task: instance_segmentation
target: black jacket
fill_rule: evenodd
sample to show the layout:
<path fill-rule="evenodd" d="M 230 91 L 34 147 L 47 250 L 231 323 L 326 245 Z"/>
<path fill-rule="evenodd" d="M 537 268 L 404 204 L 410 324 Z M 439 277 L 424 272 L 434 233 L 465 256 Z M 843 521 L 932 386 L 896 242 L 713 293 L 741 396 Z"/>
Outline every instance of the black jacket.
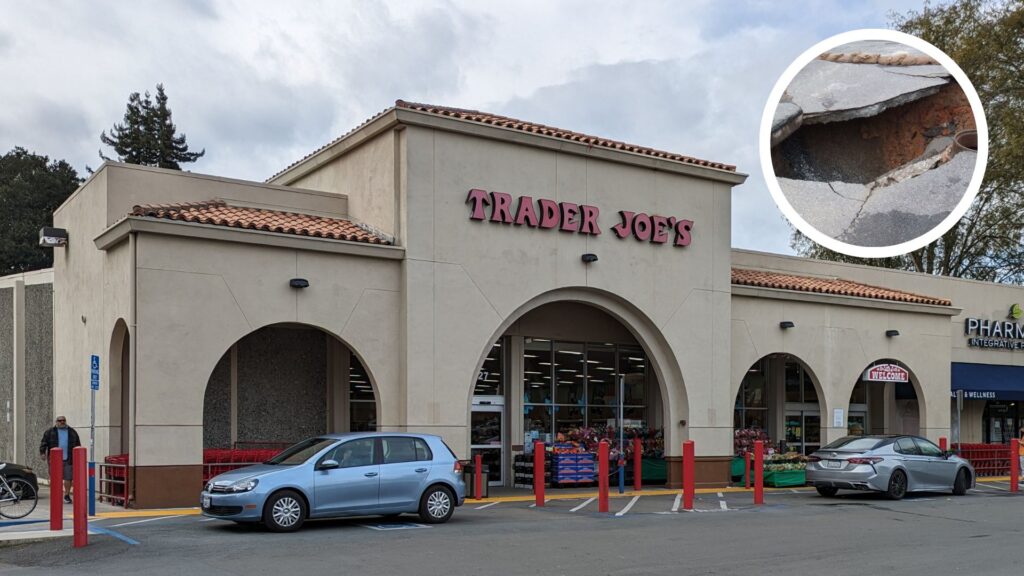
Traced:
<path fill-rule="evenodd" d="M 49 429 L 44 433 L 41 441 L 39 450 L 41 455 L 45 455 L 51 448 L 59 448 L 59 443 L 58 428 L 55 426 Z M 70 460 L 72 449 L 81 445 L 78 433 L 68 425 L 68 452 L 67 456 Z"/>

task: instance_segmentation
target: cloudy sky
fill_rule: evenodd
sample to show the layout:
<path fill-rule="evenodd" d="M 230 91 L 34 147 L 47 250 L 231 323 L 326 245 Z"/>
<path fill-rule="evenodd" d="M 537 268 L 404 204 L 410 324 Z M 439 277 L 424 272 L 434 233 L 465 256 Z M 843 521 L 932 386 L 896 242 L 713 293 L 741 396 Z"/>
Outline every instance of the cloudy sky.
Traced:
<path fill-rule="evenodd" d="M 921 1 L 706 2 L 484 1 L 410 2 L 150 1 L 117 2 L 0 0 L 0 154 L 16 146 L 68 161 L 81 171 L 98 165 L 99 133 L 122 119 L 128 94 L 165 84 L 176 123 L 195 149 L 206 148 L 207 154 L 190 170 L 259 181 L 400 99 L 479 109 L 736 165 L 751 176 L 733 195 L 733 244 L 737 247 L 789 253 L 789 228 L 774 205 L 761 177 L 756 144 L 760 117 L 770 90 L 789 63 L 814 43 L 846 30 L 887 27 L 890 13 L 921 8 Z"/>

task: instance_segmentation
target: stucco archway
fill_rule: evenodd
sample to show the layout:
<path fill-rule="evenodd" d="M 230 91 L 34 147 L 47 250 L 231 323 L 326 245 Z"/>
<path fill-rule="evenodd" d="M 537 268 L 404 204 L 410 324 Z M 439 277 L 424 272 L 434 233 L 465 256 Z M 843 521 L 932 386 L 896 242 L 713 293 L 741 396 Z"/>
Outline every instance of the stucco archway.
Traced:
<path fill-rule="evenodd" d="M 380 397 L 376 380 L 358 352 L 336 335 L 318 326 L 289 322 L 263 326 L 241 337 L 226 350 L 211 371 L 203 391 L 203 448 L 277 448 L 313 435 L 354 430 L 376 430 L 380 421 Z"/>
<path fill-rule="evenodd" d="M 115 323 L 111 335 L 108 358 L 109 367 L 107 371 L 109 376 L 108 397 L 107 401 L 109 429 L 108 434 L 108 454 L 112 455 L 129 453 L 130 449 L 131 414 L 130 405 L 130 333 L 125 319 L 118 319 Z"/>
<path fill-rule="evenodd" d="M 828 423 L 826 419 L 830 404 L 820 380 L 812 367 L 799 356 L 786 352 L 773 352 L 752 360 L 741 377 L 733 379 L 731 393 L 735 399 L 733 423 L 734 432 L 739 429 L 754 428 L 762 430 L 767 434 L 772 445 L 779 447 L 783 442 L 786 448 L 809 453 L 826 443 Z"/>
<path fill-rule="evenodd" d="M 608 292 L 586 287 L 572 287 L 549 291 L 527 300 L 510 313 L 492 331 L 488 338 L 478 343 L 480 353 L 473 372 L 468 376 L 465 394 L 467 422 L 471 418 L 473 393 L 477 378 L 495 342 L 505 334 L 512 325 L 533 311 L 545 306 L 563 303 L 571 303 L 593 309 L 613 319 L 629 332 L 650 362 L 650 370 L 657 382 L 661 405 L 660 415 L 664 433 L 665 455 L 678 455 L 680 443 L 688 437 L 688 432 L 681 422 L 688 420 L 689 412 L 687 398 L 682 371 L 671 348 L 658 328 L 645 314 L 628 302 Z M 466 453 L 469 453 L 469 439 L 467 435 Z"/>
<path fill-rule="evenodd" d="M 881 358 L 867 364 L 858 374 L 846 377 L 842 380 L 843 388 L 838 391 L 838 399 L 845 399 L 845 403 L 835 407 L 844 409 L 848 429 L 851 417 L 858 417 L 851 407 L 859 404 L 876 405 L 866 416 L 867 433 L 881 434 L 896 433 L 918 434 L 927 427 L 926 399 L 918 377 L 913 370 L 904 362 L 894 358 Z M 866 390 L 867 402 L 854 402 L 854 396 L 865 372 L 870 368 L 884 364 L 894 364 L 906 370 L 913 398 L 904 390 L 900 383 L 895 383 L 891 386 L 884 382 L 877 382 L 876 390 Z"/>

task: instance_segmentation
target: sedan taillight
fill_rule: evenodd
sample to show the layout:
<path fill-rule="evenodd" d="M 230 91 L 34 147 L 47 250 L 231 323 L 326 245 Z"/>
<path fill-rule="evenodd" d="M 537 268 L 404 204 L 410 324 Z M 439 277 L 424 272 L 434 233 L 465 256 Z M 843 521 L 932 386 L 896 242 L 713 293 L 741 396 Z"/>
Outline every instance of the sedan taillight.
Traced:
<path fill-rule="evenodd" d="M 806 462 L 820 462 L 822 458 L 815 456 L 808 456 L 806 460 L 808 461 Z"/>
<path fill-rule="evenodd" d="M 457 474 L 461 474 L 463 471 L 463 465 L 462 461 L 458 460 L 456 460 L 454 464 L 453 472 Z"/>
<path fill-rule="evenodd" d="M 870 464 L 872 465 L 882 461 L 884 458 L 876 457 L 858 457 L 856 458 L 849 458 L 848 462 L 852 464 Z"/>

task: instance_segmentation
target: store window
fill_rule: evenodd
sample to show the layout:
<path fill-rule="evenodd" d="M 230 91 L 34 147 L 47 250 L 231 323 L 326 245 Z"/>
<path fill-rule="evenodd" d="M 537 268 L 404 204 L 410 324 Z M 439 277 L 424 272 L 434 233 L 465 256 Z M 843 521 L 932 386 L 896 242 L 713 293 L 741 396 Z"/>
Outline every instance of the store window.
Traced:
<path fill-rule="evenodd" d="M 524 429 L 527 442 L 538 440 L 552 443 L 558 436 L 585 427 L 603 429 L 616 427 L 619 416 L 619 374 L 624 378 L 623 410 L 624 428 L 643 428 L 647 427 L 648 363 L 642 348 L 602 343 L 581 343 L 554 341 L 536 338 L 526 338 L 524 343 L 523 374 Z"/>
<path fill-rule="evenodd" d="M 354 354 L 350 356 L 349 389 L 349 410 L 350 432 L 375 431 L 377 427 L 376 416 L 376 405 L 373 390 L 367 372 Z"/>
<path fill-rule="evenodd" d="M 741 384 L 741 388 L 736 401 L 734 416 L 734 429 L 747 429 L 768 430 L 768 409 L 767 378 L 769 363 L 767 357 L 753 365 L 748 371 Z"/>
<path fill-rule="evenodd" d="M 474 395 L 481 396 L 500 396 L 504 394 L 504 367 L 506 363 L 504 362 L 503 343 L 500 341 L 494 344 L 488 354 L 478 375 L 477 381 L 474 390 Z"/>

